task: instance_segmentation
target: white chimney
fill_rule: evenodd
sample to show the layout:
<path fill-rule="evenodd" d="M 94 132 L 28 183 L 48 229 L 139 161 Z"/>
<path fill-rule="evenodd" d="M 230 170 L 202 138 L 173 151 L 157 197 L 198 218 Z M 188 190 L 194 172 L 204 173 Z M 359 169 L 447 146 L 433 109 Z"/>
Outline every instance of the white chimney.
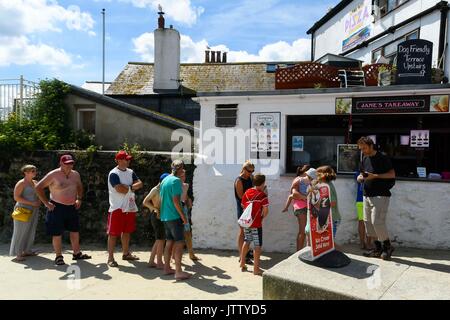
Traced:
<path fill-rule="evenodd" d="M 154 82 L 153 86 L 154 90 L 178 90 L 180 83 L 180 36 L 179 32 L 171 27 L 170 29 L 165 28 L 164 23 L 164 19 L 163 14 L 165 13 L 161 11 L 159 12 L 158 27 L 154 32 L 154 48 L 155 52 L 154 57 L 155 57 L 154 66 Z"/>

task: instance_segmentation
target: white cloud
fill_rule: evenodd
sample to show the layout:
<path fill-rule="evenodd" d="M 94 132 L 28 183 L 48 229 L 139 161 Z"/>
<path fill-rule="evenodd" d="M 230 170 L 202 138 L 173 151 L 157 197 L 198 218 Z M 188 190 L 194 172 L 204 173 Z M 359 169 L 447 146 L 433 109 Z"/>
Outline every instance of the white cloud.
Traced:
<path fill-rule="evenodd" d="M 36 39 L 35 35 L 47 32 L 62 32 L 63 27 L 70 30 L 85 32 L 90 36 L 95 36 L 93 29 L 95 23 L 91 15 L 86 12 L 82 12 L 78 6 L 71 5 L 67 8 L 60 6 L 56 0 L 0 0 L 0 66 L 7 66 L 13 64 L 21 65 L 34 64 L 38 64 L 52 67 L 69 65 L 72 61 L 71 55 L 62 49 L 53 47 L 47 44 L 41 43 L 32 43 L 31 39 Z"/>
<path fill-rule="evenodd" d="M 268 44 L 262 47 L 257 54 L 248 53 L 247 51 L 236 51 L 230 50 L 226 45 L 222 45 L 211 46 L 211 50 L 227 52 L 227 58 L 228 62 L 255 62 L 264 61 L 268 62 L 273 61 L 306 61 L 310 60 L 310 39 L 299 38 L 290 44 L 284 41 L 279 41 L 275 43 Z M 204 61 L 204 55 L 208 42 L 204 39 L 197 42 L 193 41 L 188 35 L 181 35 L 180 43 L 181 53 L 181 62 L 188 63 L 199 63 Z M 154 62 L 154 37 L 153 33 L 145 33 L 133 40 L 134 50 L 144 62 Z"/>
<path fill-rule="evenodd" d="M 62 49 L 54 48 L 45 44 L 30 44 L 29 40 L 25 36 L 15 37 L 8 37 L 0 36 L 1 49 L 0 52 L 0 66 L 8 66 L 12 64 L 22 65 L 33 64 L 39 64 L 53 67 L 66 66 L 70 65 L 72 63 L 72 59 L 70 55 Z"/>
<path fill-rule="evenodd" d="M 200 6 L 196 7 L 191 4 L 191 0 L 118 0 L 124 2 L 131 3 L 135 6 L 140 8 L 144 8 L 148 7 L 158 11 L 158 4 L 162 5 L 163 10 L 166 14 L 166 16 L 176 21 L 190 26 L 196 23 L 199 16 L 205 12 L 204 8 Z"/>

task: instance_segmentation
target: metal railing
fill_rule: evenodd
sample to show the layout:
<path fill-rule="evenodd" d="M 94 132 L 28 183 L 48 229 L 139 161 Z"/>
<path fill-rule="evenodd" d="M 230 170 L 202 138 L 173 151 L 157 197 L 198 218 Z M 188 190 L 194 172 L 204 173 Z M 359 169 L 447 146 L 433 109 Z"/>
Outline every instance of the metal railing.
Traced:
<path fill-rule="evenodd" d="M 11 112 L 15 112 L 20 118 L 24 117 L 28 108 L 36 97 L 36 96 L 40 91 L 39 85 L 34 82 L 26 80 L 21 75 L 19 79 L 0 79 L 0 121 L 6 120 Z"/>

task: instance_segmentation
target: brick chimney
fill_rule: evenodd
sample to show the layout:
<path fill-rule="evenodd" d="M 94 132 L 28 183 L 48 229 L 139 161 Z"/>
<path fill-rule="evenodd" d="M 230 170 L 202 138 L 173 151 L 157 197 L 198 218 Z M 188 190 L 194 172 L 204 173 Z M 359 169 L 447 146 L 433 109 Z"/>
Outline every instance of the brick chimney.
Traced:
<path fill-rule="evenodd" d="M 211 58 L 210 62 L 213 63 L 217 62 L 216 61 L 215 53 L 217 53 L 215 51 L 211 51 Z"/>
<path fill-rule="evenodd" d="M 227 52 L 223 52 L 222 64 L 223 63 L 227 63 Z"/>
<path fill-rule="evenodd" d="M 205 52 L 205 63 L 210 63 L 210 52 L 211 51 L 207 50 Z"/>

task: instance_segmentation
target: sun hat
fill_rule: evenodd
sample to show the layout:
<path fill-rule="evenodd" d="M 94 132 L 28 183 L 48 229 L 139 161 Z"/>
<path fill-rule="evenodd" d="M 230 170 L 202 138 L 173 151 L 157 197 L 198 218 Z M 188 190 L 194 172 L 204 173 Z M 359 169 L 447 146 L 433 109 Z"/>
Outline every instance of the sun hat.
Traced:
<path fill-rule="evenodd" d="M 312 178 L 314 181 L 317 177 L 317 174 L 316 169 L 312 168 L 310 168 L 305 174 Z"/>

